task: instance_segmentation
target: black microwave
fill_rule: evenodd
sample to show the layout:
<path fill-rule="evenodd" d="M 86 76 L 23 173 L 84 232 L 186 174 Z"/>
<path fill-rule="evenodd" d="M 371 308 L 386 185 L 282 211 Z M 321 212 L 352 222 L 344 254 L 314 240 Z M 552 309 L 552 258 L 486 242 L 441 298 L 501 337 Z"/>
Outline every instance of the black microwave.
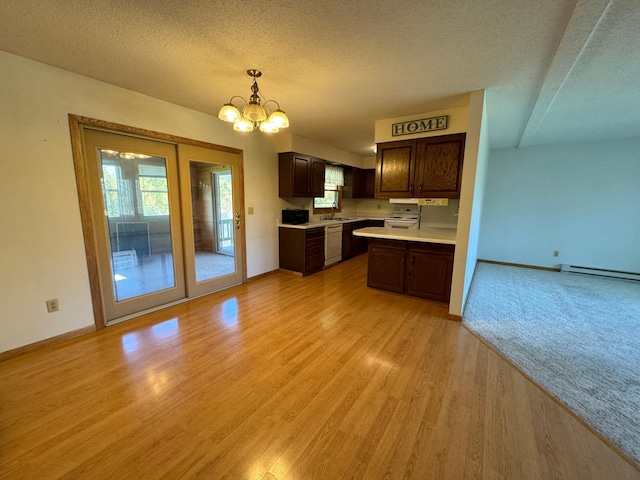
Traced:
<path fill-rule="evenodd" d="M 309 222 L 309 210 L 303 209 L 287 209 L 282 211 L 282 224 L 301 224 Z"/>

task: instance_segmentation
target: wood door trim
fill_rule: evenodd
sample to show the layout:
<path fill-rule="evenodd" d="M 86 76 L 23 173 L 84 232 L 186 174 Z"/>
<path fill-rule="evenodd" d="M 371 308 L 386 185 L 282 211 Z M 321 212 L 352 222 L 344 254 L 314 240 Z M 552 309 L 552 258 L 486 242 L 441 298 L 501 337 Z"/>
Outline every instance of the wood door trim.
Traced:
<path fill-rule="evenodd" d="M 106 328 L 106 323 L 101 292 L 97 256 L 97 247 L 94 235 L 94 224 L 91 212 L 89 182 L 84 153 L 83 123 L 80 122 L 79 117 L 69 115 L 70 131 L 75 173 L 85 250 L 95 326 L 96 329 Z"/>
<path fill-rule="evenodd" d="M 84 151 L 83 129 L 88 128 L 129 135 L 149 140 L 161 141 L 177 145 L 181 143 L 231 153 L 238 154 L 240 182 L 243 187 L 240 193 L 240 207 L 243 213 L 243 220 L 240 231 L 242 250 L 242 279 L 244 284 L 247 278 L 246 239 L 244 224 L 245 211 L 244 200 L 244 172 L 243 151 L 238 149 L 164 133 L 68 113 L 72 152 L 76 181 L 88 274 L 95 326 L 96 330 L 106 328 L 106 323 L 103 300 L 101 295 L 96 242 L 94 236 L 94 225 L 91 213 L 89 182 Z"/>
<path fill-rule="evenodd" d="M 247 280 L 247 264 L 246 241 L 246 219 L 247 215 L 245 207 L 244 184 L 244 165 L 243 152 L 241 149 L 238 153 L 238 169 L 239 181 L 242 186 L 239 193 L 239 200 L 240 204 L 238 210 L 242 210 L 240 234 L 241 238 L 240 238 L 242 253 L 241 257 L 242 273 L 242 281 L 244 284 Z"/>
<path fill-rule="evenodd" d="M 103 130 L 110 132 L 117 132 L 146 139 L 150 139 L 175 144 L 184 144 L 198 146 L 205 148 L 213 149 L 230 153 L 242 154 L 242 150 L 234 148 L 174 135 L 139 128 L 77 115 L 69 114 L 70 122 L 76 123 L 81 127 L 90 127 Z"/>

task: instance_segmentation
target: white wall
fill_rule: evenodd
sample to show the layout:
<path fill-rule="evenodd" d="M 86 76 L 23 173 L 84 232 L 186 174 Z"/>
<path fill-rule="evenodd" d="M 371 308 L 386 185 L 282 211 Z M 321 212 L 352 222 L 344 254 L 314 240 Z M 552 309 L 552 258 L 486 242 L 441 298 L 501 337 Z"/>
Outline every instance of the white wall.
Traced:
<path fill-rule="evenodd" d="M 359 168 L 363 168 L 364 161 L 364 157 L 347 152 L 300 136 L 292 135 L 292 146 L 291 151 L 299 153 L 304 153 L 321 158 L 328 161 Z"/>
<path fill-rule="evenodd" d="M 563 263 L 609 269 L 640 272 L 640 139 L 629 139 L 586 144 L 531 147 L 520 149 L 491 150 L 478 258 L 499 261 L 547 267 L 558 267 Z M 554 249 L 560 252 L 559 257 L 553 257 Z"/>
<path fill-rule="evenodd" d="M 461 316 L 476 265 L 481 214 L 483 206 L 483 199 L 485 192 L 485 181 L 488 159 L 489 148 L 488 129 L 485 99 L 485 91 L 472 91 L 469 97 L 468 120 L 458 221 L 451 295 L 449 313 L 454 315 Z"/>
<path fill-rule="evenodd" d="M 375 155 L 373 156 L 364 157 L 363 168 L 368 169 L 374 169 L 376 166 L 376 157 Z"/>
<path fill-rule="evenodd" d="M 241 135 L 212 115 L 207 115 L 6 53 L 0 51 L 0 144 L 3 148 L 1 160 L 0 195 L 0 351 L 4 351 L 88 326 L 94 325 L 68 126 L 68 114 L 71 113 L 242 149 L 244 153 L 245 179 L 245 206 L 254 206 L 255 214 L 246 218 L 248 277 L 254 276 L 278 268 L 278 240 L 276 222 L 280 215 L 281 202 L 278 197 L 277 140 L 257 132 Z M 50 314 L 46 312 L 45 299 L 59 298 L 60 312 Z"/>

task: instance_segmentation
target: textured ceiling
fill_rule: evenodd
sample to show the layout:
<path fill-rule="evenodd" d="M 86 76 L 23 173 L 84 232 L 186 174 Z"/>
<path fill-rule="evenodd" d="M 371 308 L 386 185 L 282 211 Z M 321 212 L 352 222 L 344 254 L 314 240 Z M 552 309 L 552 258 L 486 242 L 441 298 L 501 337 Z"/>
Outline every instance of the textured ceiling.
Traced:
<path fill-rule="evenodd" d="M 491 144 L 493 148 L 640 136 L 639 44 L 640 5 L 637 0 L 587 1 L 563 0 L 394 0 L 313 0 L 255 2 L 188 0 L 0 0 L 0 49 L 15 54 L 213 115 L 233 95 L 249 96 L 250 79 L 245 70 L 256 67 L 264 72 L 259 84 L 264 97 L 276 99 L 291 119 L 290 132 L 361 155 L 371 155 L 375 120 L 409 115 L 467 103 L 467 92 L 486 88 Z"/>

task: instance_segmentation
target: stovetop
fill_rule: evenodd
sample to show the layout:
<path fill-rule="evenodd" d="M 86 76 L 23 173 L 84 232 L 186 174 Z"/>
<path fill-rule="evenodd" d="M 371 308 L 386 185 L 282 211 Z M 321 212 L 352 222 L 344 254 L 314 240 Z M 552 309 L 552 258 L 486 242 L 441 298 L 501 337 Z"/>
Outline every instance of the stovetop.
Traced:
<path fill-rule="evenodd" d="M 397 219 L 401 219 L 414 220 L 420 218 L 421 208 L 420 206 L 409 206 L 405 205 L 403 206 L 398 206 L 394 207 L 394 210 L 392 216 L 388 218 Z"/>

